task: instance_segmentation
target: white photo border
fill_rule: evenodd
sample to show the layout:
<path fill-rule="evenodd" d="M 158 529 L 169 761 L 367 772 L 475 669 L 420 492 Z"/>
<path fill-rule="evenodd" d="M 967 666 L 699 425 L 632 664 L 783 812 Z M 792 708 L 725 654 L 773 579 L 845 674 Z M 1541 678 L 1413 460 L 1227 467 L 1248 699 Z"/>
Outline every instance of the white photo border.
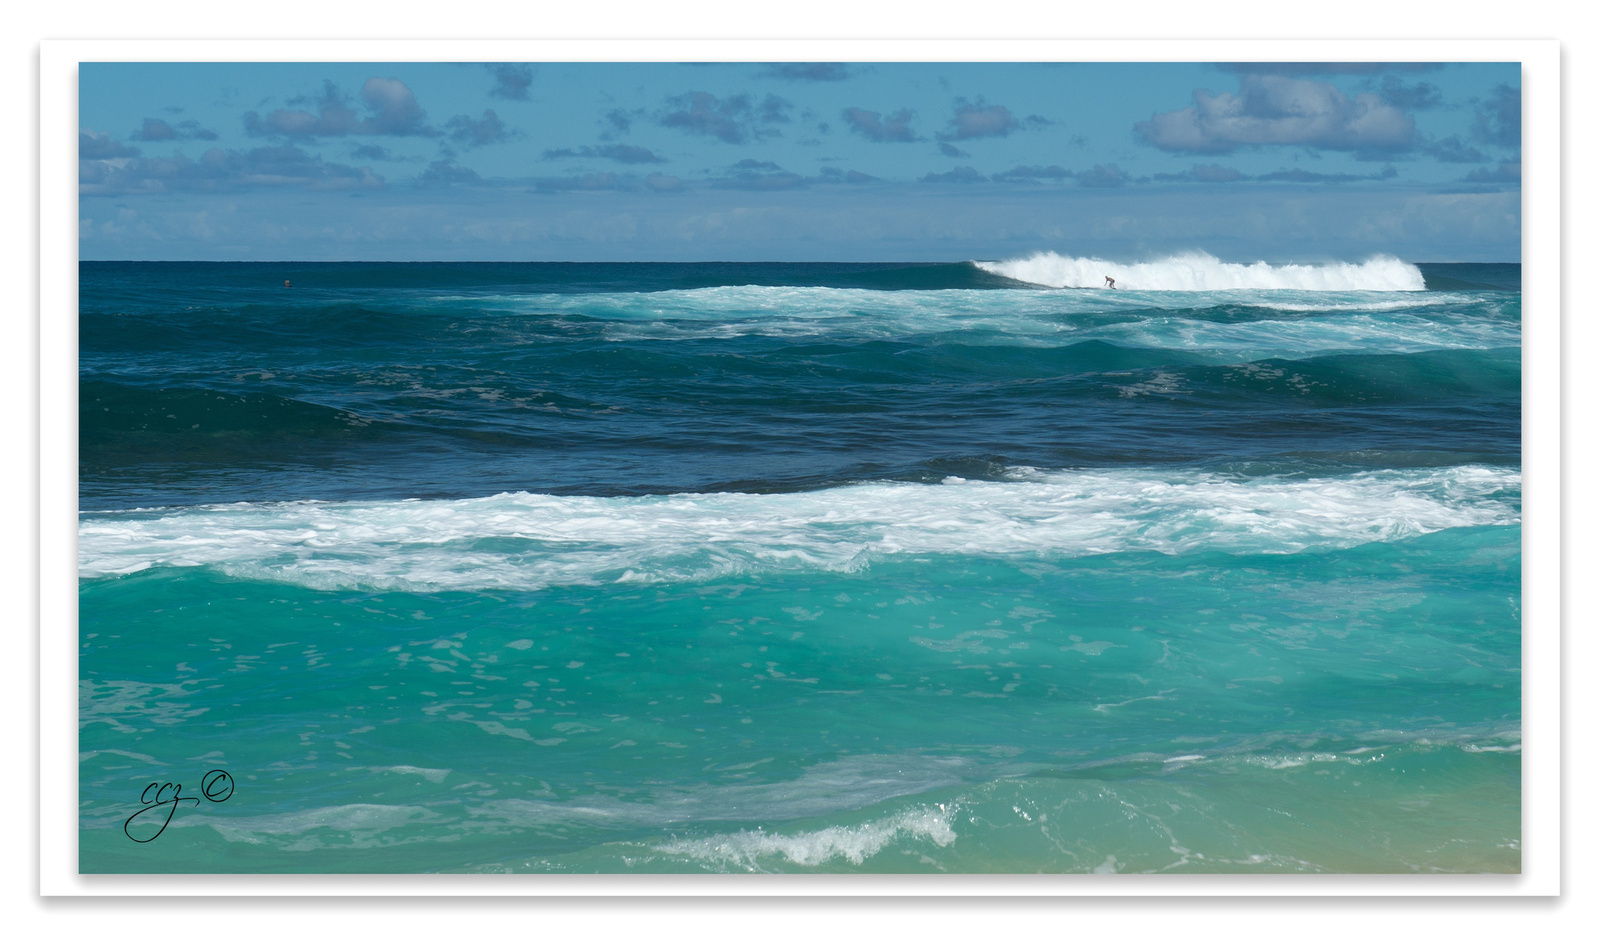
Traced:
<path fill-rule="evenodd" d="M 1189 896 L 1528 896 L 1561 895 L 1562 765 L 1561 439 L 1562 211 L 1561 45 L 1555 40 L 732 40 L 728 39 L 404 40 L 48 40 L 40 44 L 39 156 L 40 349 L 39 892 L 42 896 L 776 896 Z M 91 61 L 309 62 L 686 61 L 1356 61 L 1521 62 L 1523 102 L 1522 275 L 1523 289 L 1523 675 L 1522 873 L 1513 875 L 973 875 L 639 876 L 271 875 L 80 875 L 77 870 L 77 307 L 78 253 L 77 130 L 79 64 Z"/>

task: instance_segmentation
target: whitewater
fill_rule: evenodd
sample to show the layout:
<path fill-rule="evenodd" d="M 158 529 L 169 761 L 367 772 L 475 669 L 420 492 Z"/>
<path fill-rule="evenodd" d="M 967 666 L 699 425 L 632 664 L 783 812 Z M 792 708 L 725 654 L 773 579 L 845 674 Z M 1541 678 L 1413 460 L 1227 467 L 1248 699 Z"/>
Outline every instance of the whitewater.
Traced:
<path fill-rule="evenodd" d="M 1174 554 L 1206 549 L 1241 554 L 1277 554 L 1412 537 L 1454 527 L 1511 524 L 1519 519 L 1520 477 L 1516 471 L 1468 465 L 1450 469 L 1366 472 L 1344 477 L 1289 479 L 1227 477 L 1213 473 L 1007 471 L 1012 481 L 975 481 L 953 476 L 938 484 L 868 484 L 791 494 L 688 494 L 635 498 L 562 497 L 516 493 L 471 500 L 216 506 L 187 509 L 85 515 L 80 525 L 79 573 L 82 578 L 130 574 L 154 567 L 212 566 L 233 577 L 288 581 L 312 588 L 445 589 L 529 589 L 614 582 L 703 581 L 806 568 L 844 574 L 864 569 L 874 555 L 1080 555 L 1143 550 Z"/>
<path fill-rule="evenodd" d="M 1150 291 L 1201 291 L 1251 289 L 1274 290 L 1415 292 L 1426 289 L 1423 273 L 1414 265 L 1390 256 L 1377 256 L 1359 263 L 1283 264 L 1225 262 L 1198 250 L 1146 262 L 1114 262 L 1092 257 L 1071 257 L 1045 251 L 1022 259 L 975 263 L 981 269 L 1016 281 L 1058 288 L 1097 288 L 1105 286 L 1106 276 L 1115 280 L 1117 288 Z"/>

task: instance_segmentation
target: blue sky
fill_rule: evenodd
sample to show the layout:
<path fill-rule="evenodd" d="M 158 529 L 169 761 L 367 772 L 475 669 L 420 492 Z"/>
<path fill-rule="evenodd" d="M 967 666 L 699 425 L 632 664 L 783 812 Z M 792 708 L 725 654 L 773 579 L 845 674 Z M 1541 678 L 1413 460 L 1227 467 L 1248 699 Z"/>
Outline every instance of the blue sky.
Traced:
<path fill-rule="evenodd" d="M 1412 260 L 1517 261 L 1520 251 L 1520 69 L 1516 63 L 1404 64 L 1020 63 L 84 63 L 79 90 L 80 254 L 83 259 L 332 260 L 992 260 L 1044 250 L 1130 260 L 1201 248 L 1226 260 L 1311 261 L 1393 254 Z"/>

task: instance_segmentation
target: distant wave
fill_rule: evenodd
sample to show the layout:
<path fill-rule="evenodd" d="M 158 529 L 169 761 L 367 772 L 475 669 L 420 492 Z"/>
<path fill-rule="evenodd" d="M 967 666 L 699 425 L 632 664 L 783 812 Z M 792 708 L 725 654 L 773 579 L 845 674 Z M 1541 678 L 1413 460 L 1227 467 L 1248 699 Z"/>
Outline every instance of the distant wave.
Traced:
<path fill-rule="evenodd" d="M 1114 278 L 1118 289 L 1161 291 L 1199 291 L 1249 289 L 1283 289 L 1317 291 L 1421 291 L 1427 289 L 1419 267 L 1390 256 L 1378 256 L 1361 263 L 1333 263 L 1321 265 L 1283 265 L 1226 263 L 1203 252 L 1190 252 L 1144 263 L 1120 263 L 1089 257 L 1067 257 L 1049 251 L 1024 258 L 995 262 L 974 262 L 979 269 L 1016 281 L 1060 288 L 1104 288 L 1106 276 Z"/>
<path fill-rule="evenodd" d="M 460 340 L 464 332 L 442 333 L 467 316 L 477 320 L 477 327 L 501 330 L 507 341 L 590 338 L 612 341 L 765 337 L 893 340 L 907 337 L 964 335 L 979 344 L 1059 346 L 1097 338 L 1126 346 L 1235 351 L 1247 348 L 1263 352 L 1255 357 L 1307 355 L 1339 350 L 1384 350 L 1399 353 L 1446 348 L 1517 347 L 1520 343 L 1520 296 L 1514 293 L 1372 292 L 1376 288 L 1194 293 L 1174 290 L 1135 292 L 1125 274 L 1117 273 L 1118 289 L 1048 290 L 1044 289 L 901 291 L 807 287 L 731 286 L 648 293 L 470 297 L 440 299 L 435 308 L 448 313 L 415 328 L 432 328 L 445 341 Z"/>
<path fill-rule="evenodd" d="M 1378 471 L 1333 478 L 1290 480 L 1134 470 L 1044 472 L 1013 468 L 1012 481 L 984 482 L 950 478 L 943 484 L 871 483 L 800 493 L 763 495 L 722 493 L 612 498 L 511 493 L 466 500 L 236 505 L 84 515 L 79 527 L 79 575 L 85 579 L 125 575 L 153 567 L 211 566 L 236 578 L 283 581 L 318 589 L 372 588 L 423 591 L 594 585 L 615 582 L 695 581 L 762 572 L 810 570 L 851 573 L 865 569 L 876 555 L 1089 555 L 1134 550 L 1177 554 L 1208 549 L 1240 554 L 1278 554 L 1402 539 L 1454 527 L 1519 523 L 1521 473 L 1503 468 L 1465 467 Z"/>

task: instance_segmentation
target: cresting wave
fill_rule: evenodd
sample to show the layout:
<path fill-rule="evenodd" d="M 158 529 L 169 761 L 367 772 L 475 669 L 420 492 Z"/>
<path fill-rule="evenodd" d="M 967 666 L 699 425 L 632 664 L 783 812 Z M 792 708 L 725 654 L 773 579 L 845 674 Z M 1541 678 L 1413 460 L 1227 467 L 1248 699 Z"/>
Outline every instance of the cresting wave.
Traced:
<path fill-rule="evenodd" d="M 664 854 L 687 856 L 701 861 L 728 865 L 749 871 L 761 871 L 761 859 L 778 858 L 794 864 L 812 867 L 840 858 L 858 866 L 902 835 L 916 839 L 925 839 L 942 848 L 954 843 L 957 836 L 950 826 L 950 818 L 945 807 L 908 810 L 888 818 L 845 827 L 838 826 L 792 835 L 745 831 L 696 840 L 674 841 L 654 847 Z"/>
<path fill-rule="evenodd" d="M 286 582 L 317 589 L 468 590 L 707 580 L 733 575 L 788 571 L 860 572 L 876 555 L 1075 556 L 1131 551 L 1278 554 L 1407 538 L 1456 527 L 1520 523 L 1520 473 L 1510 468 L 1464 467 L 1375 471 L 1324 479 L 1241 478 L 1196 471 L 1165 475 L 1144 469 L 1046 472 L 1016 468 L 1010 481 L 947 480 L 944 484 L 870 483 L 799 493 L 761 495 L 724 493 L 612 498 L 511 493 L 466 500 L 236 505 L 82 515 L 79 523 L 79 566 L 82 579 L 130 574 L 154 567 L 210 566 L 237 578 Z"/>
<path fill-rule="evenodd" d="M 1393 257 L 1378 256 L 1361 263 L 1333 263 L 1321 265 L 1281 265 L 1228 263 L 1199 251 L 1141 263 L 1120 263 L 1089 257 L 1068 257 L 1050 252 L 1034 254 L 1030 257 L 996 262 L 975 262 L 978 268 L 1013 280 L 1059 288 L 1103 288 L 1106 276 L 1115 279 L 1117 289 L 1156 291 L 1196 291 L 1245 289 L 1327 291 L 1421 291 L 1427 289 L 1420 268 Z"/>

